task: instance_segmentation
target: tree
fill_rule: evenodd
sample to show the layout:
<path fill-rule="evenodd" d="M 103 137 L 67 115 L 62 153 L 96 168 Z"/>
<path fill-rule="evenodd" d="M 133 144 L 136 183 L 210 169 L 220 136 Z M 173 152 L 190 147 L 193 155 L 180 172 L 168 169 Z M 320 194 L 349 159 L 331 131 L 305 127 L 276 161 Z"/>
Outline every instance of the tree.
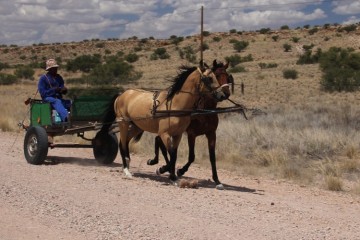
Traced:
<path fill-rule="evenodd" d="M 237 41 L 234 43 L 233 44 L 234 49 L 238 52 L 240 52 L 246 48 L 249 44 L 249 42 L 245 41 Z"/>
<path fill-rule="evenodd" d="M 320 67 L 323 72 L 323 75 L 321 80 L 321 84 L 324 90 L 329 91 L 355 91 L 359 89 L 360 83 L 360 53 L 356 53 L 351 49 L 347 49 L 332 47 L 328 51 L 323 53 L 320 58 Z"/>

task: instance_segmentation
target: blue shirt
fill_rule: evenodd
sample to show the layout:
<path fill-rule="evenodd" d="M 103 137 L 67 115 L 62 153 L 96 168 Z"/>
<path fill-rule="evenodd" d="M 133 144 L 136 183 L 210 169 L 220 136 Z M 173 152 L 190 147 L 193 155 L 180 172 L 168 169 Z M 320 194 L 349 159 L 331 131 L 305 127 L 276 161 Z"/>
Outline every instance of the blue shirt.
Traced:
<path fill-rule="evenodd" d="M 58 74 L 57 74 L 54 76 L 51 75 L 47 73 L 41 76 L 38 83 L 38 89 L 43 100 L 44 99 L 47 97 L 62 98 L 62 94 L 61 93 L 57 93 L 56 90 L 58 88 L 63 88 L 64 86 L 64 81 L 62 77 Z"/>

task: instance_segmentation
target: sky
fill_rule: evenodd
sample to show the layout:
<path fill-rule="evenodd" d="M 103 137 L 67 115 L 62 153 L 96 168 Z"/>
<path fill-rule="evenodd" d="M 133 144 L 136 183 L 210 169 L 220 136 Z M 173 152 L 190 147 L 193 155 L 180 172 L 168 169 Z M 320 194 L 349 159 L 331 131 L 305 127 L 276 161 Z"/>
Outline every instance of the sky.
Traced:
<path fill-rule="evenodd" d="M 43 43 L 52 43 L 75 42 L 94 39 L 125 39 L 135 36 L 139 39 L 153 37 L 157 39 L 167 39 L 171 36 L 189 36 L 201 33 L 201 9 L 203 6 L 203 30 L 211 32 L 227 32 L 234 29 L 238 31 L 252 31 L 264 28 L 278 29 L 285 24 L 291 28 L 329 24 L 351 24 L 360 22 L 360 0 L 205 0 L 201 1 L 181 0 L 0 0 L 0 45 L 29 45 Z"/>

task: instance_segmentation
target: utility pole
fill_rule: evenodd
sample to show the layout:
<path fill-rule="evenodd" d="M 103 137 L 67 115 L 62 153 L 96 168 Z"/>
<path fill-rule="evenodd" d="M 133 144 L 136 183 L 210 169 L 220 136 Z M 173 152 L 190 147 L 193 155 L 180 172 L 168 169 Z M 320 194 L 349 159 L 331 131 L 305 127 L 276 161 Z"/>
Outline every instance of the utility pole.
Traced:
<path fill-rule="evenodd" d="M 201 26 L 200 41 L 200 59 L 201 67 L 203 67 L 203 11 L 204 7 L 202 5 L 201 8 Z"/>

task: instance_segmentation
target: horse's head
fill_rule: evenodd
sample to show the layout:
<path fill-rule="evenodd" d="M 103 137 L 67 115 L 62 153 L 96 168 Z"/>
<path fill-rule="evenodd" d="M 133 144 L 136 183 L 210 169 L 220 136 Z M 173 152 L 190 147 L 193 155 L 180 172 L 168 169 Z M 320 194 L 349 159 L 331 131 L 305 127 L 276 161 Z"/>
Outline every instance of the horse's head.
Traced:
<path fill-rule="evenodd" d="M 228 99 L 231 93 L 230 92 L 230 85 L 232 85 L 232 90 L 231 92 L 233 93 L 234 80 L 231 74 L 228 74 L 226 70 L 228 68 L 229 64 L 229 62 L 228 61 L 225 65 L 221 62 L 218 63 L 215 59 L 213 62 L 213 65 L 211 69 L 215 75 L 218 82 L 220 86 L 221 90 L 225 95 L 221 100 L 223 100 Z"/>
<path fill-rule="evenodd" d="M 221 101 L 228 98 L 230 94 L 228 87 L 227 88 L 220 84 L 220 82 L 213 70 L 207 67 L 205 63 L 206 68 L 202 70 L 198 69 L 201 74 L 202 89 L 201 87 L 200 91 L 203 92 L 208 92 L 210 91 L 212 95 L 216 100 Z"/>

